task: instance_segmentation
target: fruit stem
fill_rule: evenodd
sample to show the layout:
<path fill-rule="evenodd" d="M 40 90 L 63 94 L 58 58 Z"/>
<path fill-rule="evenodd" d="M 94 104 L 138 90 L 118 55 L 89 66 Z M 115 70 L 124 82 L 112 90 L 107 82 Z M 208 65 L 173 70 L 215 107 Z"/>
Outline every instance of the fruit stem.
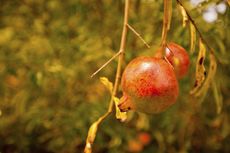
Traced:
<path fill-rule="evenodd" d="M 161 53 L 158 54 L 162 57 L 163 55 L 164 57 L 164 52 L 166 47 L 167 39 L 167 34 L 170 26 L 172 10 L 171 8 L 172 6 L 171 0 L 164 0 L 164 15 L 163 22 L 162 37 L 161 44 L 162 50 L 161 48 Z"/>

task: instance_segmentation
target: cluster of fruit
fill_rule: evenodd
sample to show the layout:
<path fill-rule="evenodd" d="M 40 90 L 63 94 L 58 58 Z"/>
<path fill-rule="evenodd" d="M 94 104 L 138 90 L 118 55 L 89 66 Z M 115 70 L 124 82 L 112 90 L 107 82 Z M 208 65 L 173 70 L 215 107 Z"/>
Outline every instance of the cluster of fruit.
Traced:
<path fill-rule="evenodd" d="M 189 57 L 185 49 L 179 45 L 174 43 L 168 43 L 165 48 L 163 52 L 164 56 L 162 56 L 162 48 L 156 53 L 154 57 L 138 57 L 132 60 L 126 67 L 123 73 L 121 81 L 122 91 L 123 89 L 123 95 L 120 102 L 118 106 L 121 111 L 135 110 L 140 112 L 149 113 L 157 113 L 161 112 L 165 110 L 176 102 L 179 93 L 178 80 L 179 79 L 185 76 L 188 71 L 190 62 Z"/>

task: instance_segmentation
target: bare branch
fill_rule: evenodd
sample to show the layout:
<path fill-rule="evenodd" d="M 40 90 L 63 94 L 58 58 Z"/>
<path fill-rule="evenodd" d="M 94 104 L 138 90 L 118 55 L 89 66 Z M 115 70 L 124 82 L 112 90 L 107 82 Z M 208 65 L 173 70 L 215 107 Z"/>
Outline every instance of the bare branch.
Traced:
<path fill-rule="evenodd" d="M 116 94 L 118 89 L 120 76 L 121 76 L 121 70 L 122 62 L 124 55 L 124 51 L 126 42 L 127 34 L 128 28 L 127 30 L 128 19 L 129 1 L 130 0 L 125 0 L 125 4 L 124 21 L 122 34 L 120 47 L 119 52 L 112 57 L 107 63 L 108 63 L 114 59 L 115 57 L 119 55 L 119 58 L 117 68 L 116 76 L 113 90 L 110 101 L 109 107 L 106 113 L 102 116 L 96 121 L 92 124 L 88 132 L 88 134 L 84 151 L 84 153 L 92 153 L 92 146 L 94 142 L 97 132 L 98 127 L 102 121 L 110 115 L 113 109 L 114 104 L 113 103 L 113 96 L 114 98 Z M 105 63 L 104 65 L 106 66 L 107 64 Z M 100 69 L 101 69 L 104 67 L 102 66 Z M 98 72 L 100 71 L 99 69 Z"/>
<path fill-rule="evenodd" d="M 91 79 L 93 77 L 105 67 L 114 59 L 121 54 L 121 51 L 118 52 L 111 58 L 105 63 L 96 71 L 91 75 Z"/>
<path fill-rule="evenodd" d="M 141 36 L 131 25 L 127 24 L 127 26 L 139 39 L 145 44 L 147 48 L 151 48 L 150 47 L 148 44 Z"/>

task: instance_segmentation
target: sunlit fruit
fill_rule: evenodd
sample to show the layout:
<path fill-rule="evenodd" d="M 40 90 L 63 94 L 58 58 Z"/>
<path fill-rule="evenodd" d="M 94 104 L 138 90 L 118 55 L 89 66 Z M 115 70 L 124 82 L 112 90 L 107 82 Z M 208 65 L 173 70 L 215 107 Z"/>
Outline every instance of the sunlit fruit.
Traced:
<path fill-rule="evenodd" d="M 175 103 L 178 96 L 178 84 L 176 76 L 172 67 L 169 63 L 162 58 L 148 57 L 139 57 L 132 60 L 127 66 L 124 71 L 122 76 L 121 83 L 123 91 L 123 95 L 120 102 L 119 107 L 121 111 L 127 111 L 130 109 L 146 113 L 158 113 L 163 111 Z"/>

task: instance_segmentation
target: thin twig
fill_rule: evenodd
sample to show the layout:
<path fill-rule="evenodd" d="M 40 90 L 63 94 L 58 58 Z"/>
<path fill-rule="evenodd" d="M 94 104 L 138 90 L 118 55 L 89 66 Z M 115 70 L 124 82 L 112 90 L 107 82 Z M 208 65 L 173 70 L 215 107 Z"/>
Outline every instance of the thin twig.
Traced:
<path fill-rule="evenodd" d="M 147 48 L 151 48 L 150 47 L 148 44 L 141 36 L 131 25 L 127 24 L 128 28 L 142 41 L 146 46 Z"/>
<path fill-rule="evenodd" d="M 121 51 L 118 52 L 111 58 L 105 63 L 96 71 L 91 75 L 91 79 L 93 77 L 100 71 L 105 67 L 114 59 L 119 55 L 121 54 Z"/>
<path fill-rule="evenodd" d="M 213 49 L 212 49 L 204 38 L 198 27 L 195 22 L 191 16 L 188 11 L 180 0 L 177 0 L 178 4 L 182 7 L 183 7 L 185 11 L 187 16 L 188 16 L 189 21 L 192 23 L 196 30 L 201 40 L 205 43 L 208 48 L 210 52 L 210 53 L 214 55 L 214 53 Z"/>
<path fill-rule="evenodd" d="M 92 145 L 94 142 L 95 136 L 96 138 L 97 129 L 101 122 L 111 114 L 113 109 L 114 104 L 113 101 L 113 97 L 116 96 L 116 95 L 118 88 L 120 78 L 121 74 L 121 70 L 122 62 L 124 55 L 124 51 L 126 42 L 127 34 L 128 28 L 127 30 L 128 19 L 129 1 L 130 0 L 125 0 L 125 10 L 124 14 L 123 29 L 121 38 L 121 42 L 119 52 L 115 55 L 119 55 L 118 63 L 117 68 L 115 81 L 113 90 L 112 95 L 110 101 L 109 107 L 106 113 L 102 116 L 90 126 L 96 124 L 96 128 L 93 131 L 93 136 L 88 135 L 87 137 L 86 144 L 84 151 L 84 153 L 92 153 Z M 114 56 L 113 60 L 115 58 Z M 110 62 L 109 60 L 108 64 Z M 107 65 L 106 63 L 105 65 Z M 91 138 L 93 139 L 90 139 Z"/>

